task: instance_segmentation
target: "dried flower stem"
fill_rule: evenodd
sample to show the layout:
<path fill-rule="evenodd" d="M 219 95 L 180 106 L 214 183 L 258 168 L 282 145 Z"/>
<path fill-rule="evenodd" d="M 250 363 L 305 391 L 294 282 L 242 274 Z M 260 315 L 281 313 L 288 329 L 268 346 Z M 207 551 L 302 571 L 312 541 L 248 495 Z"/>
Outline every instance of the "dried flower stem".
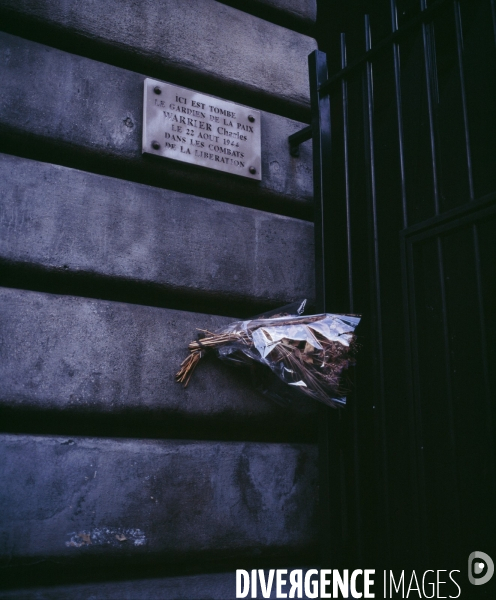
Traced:
<path fill-rule="evenodd" d="M 311 337 L 322 347 L 318 348 L 302 339 L 292 339 L 289 329 L 287 338 L 277 341 L 263 362 L 268 361 L 274 371 L 274 365 L 278 365 L 277 372 L 286 383 L 296 385 L 301 392 L 330 406 L 336 406 L 336 401 L 332 398 L 342 398 L 347 392 L 341 382 L 342 372 L 354 363 L 353 356 L 356 350 L 355 334 L 351 331 L 344 334 L 349 345 L 336 341 L 332 341 L 316 330 L 311 329 Z M 182 363 L 175 379 L 186 387 L 196 366 L 208 349 L 218 349 L 225 345 L 234 345 L 234 350 L 229 359 L 238 362 L 257 360 L 252 353 L 259 354 L 255 349 L 251 333 L 260 327 L 303 325 L 307 325 L 322 319 L 322 315 L 307 316 L 303 322 L 302 317 L 282 319 L 276 322 L 272 319 L 258 319 L 246 323 L 243 331 L 216 333 L 203 330 L 204 338 L 189 343 L 190 354 Z M 236 349 L 236 343 L 241 346 Z"/>
<path fill-rule="evenodd" d="M 193 350 L 186 358 L 181 364 L 181 367 L 179 371 L 176 375 L 176 381 L 183 384 L 184 387 L 187 387 L 192 374 L 197 365 L 199 361 L 204 355 L 204 350 L 198 349 L 200 350 Z"/>

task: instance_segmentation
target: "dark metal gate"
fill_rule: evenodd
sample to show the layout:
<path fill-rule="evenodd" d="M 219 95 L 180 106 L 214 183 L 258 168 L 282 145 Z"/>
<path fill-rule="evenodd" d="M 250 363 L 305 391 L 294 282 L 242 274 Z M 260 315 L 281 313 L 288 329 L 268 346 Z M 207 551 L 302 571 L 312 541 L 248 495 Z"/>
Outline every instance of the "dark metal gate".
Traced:
<path fill-rule="evenodd" d="M 294 155 L 301 140 L 313 138 L 318 310 L 362 313 L 361 352 L 356 372 L 354 392 L 344 412 L 323 410 L 321 442 L 321 490 L 323 506 L 323 563 L 344 567 L 460 569 L 465 578 L 469 553 L 479 549 L 495 557 L 495 419 L 496 139 L 496 25 L 494 0 L 388 0 L 371 4 L 360 49 L 356 30 L 351 30 L 349 46 L 341 33 L 340 63 L 329 77 L 324 51 L 309 56 L 313 125 L 290 138 Z M 331 29 L 334 2 L 329 2 L 327 18 Z M 327 55 L 337 55 L 330 40 Z"/>

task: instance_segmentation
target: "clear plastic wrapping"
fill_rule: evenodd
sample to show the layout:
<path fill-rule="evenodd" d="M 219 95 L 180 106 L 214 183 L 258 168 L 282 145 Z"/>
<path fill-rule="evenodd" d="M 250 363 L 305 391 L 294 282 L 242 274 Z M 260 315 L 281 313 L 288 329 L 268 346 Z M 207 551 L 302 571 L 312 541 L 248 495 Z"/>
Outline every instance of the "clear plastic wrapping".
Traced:
<path fill-rule="evenodd" d="M 355 329 L 360 320 L 359 316 L 335 314 L 321 314 L 305 316 L 297 314 L 304 304 L 299 303 L 299 311 L 286 307 L 273 312 L 276 316 L 265 315 L 244 321 L 237 321 L 216 332 L 201 331 L 200 339 L 189 344 L 190 355 L 185 359 L 176 378 L 186 386 L 197 363 L 206 351 L 214 351 L 223 361 L 252 367 L 256 385 L 261 391 L 279 401 L 286 401 L 293 395 L 306 395 L 333 407 L 345 405 L 347 386 L 343 376 L 348 367 L 355 364 L 356 342 Z M 280 386 L 266 378 L 268 368 L 285 386 Z"/>

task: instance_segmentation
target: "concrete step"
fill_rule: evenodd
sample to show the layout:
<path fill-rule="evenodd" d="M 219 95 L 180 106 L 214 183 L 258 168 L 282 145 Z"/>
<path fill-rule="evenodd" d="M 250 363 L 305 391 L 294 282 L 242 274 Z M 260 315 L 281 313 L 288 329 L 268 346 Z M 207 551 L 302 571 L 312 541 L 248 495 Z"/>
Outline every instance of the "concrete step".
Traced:
<path fill-rule="evenodd" d="M 305 399 L 289 408 L 281 407 L 254 391 L 248 372 L 223 364 L 219 359 L 203 359 L 185 390 L 175 381 L 174 376 L 187 352 L 188 342 L 196 338 L 197 328 L 215 330 L 233 321 L 229 318 L 120 303 L 0 288 L 0 411 L 5 428 L 7 421 L 14 419 L 13 429 L 25 431 L 31 412 L 37 420 L 30 424 L 30 431 L 61 431 L 90 432 L 101 423 L 97 434 L 136 435 L 136 428 L 146 436 L 210 438 L 215 435 L 223 439 L 257 439 L 262 435 L 267 439 L 310 439 L 315 428 L 316 402 Z M 62 416 L 71 421 L 53 430 Z"/>
<path fill-rule="evenodd" d="M 119 563 L 121 570 L 126 564 L 179 563 L 192 557 L 239 557 L 268 556 L 314 549 L 316 542 L 317 449 L 314 445 L 170 441 L 13 435 L 3 434 L 0 438 L 2 460 L 0 464 L 0 563 L 7 570 L 34 560 L 56 561 L 61 566 Z"/>
<path fill-rule="evenodd" d="M 282 305 L 300 298 L 314 299 L 313 224 L 282 216 L 58 166 L 0 154 L 0 260 L 5 263 L 20 264 L 67 274 L 92 274 L 98 277 L 152 285 L 162 293 L 196 297 L 204 296 L 224 302 L 232 301 Z"/>

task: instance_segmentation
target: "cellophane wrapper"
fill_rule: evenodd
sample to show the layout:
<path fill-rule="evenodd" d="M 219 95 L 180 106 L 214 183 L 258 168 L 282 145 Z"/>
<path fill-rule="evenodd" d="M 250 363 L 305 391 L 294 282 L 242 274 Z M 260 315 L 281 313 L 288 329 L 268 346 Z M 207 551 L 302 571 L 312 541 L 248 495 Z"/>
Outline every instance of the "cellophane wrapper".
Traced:
<path fill-rule="evenodd" d="M 241 365 L 246 364 L 251 365 L 257 388 L 277 401 L 285 404 L 296 395 L 305 395 L 333 407 L 342 406 L 346 403 L 346 394 L 349 389 L 349 382 L 345 382 L 344 373 L 349 367 L 355 364 L 356 340 L 354 331 L 360 321 L 360 316 L 325 313 L 307 316 L 291 315 L 268 318 L 259 318 L 234 322 L 212 335 L 222 336 L 225 341 L 213 348 L 221 360 Z M 266 378 L 267 369 L 256 369 L 257 364 L 268 368 L 285 386 Z M 205 341 L 210 337 L 205 336 Z"/>

